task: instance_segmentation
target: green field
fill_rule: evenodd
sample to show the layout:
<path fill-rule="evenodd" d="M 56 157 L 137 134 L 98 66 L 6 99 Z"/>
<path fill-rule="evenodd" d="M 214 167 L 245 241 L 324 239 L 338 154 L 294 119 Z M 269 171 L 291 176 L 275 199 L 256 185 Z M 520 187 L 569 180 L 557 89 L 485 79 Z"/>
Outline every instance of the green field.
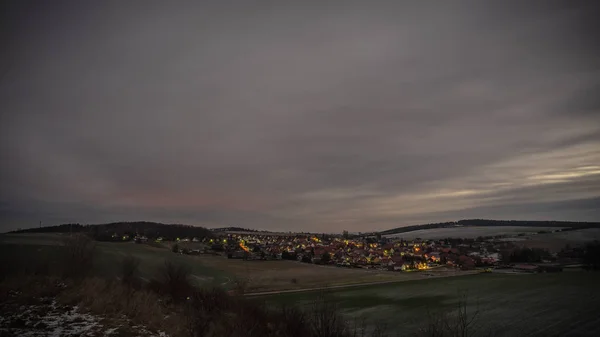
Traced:
<path fill-rule="evenodd" d="M 191 281 L 197 285 L 221 285 L 229 288 L 230 275 L 222 271 L 206 266 L 187 256 L 176 254 L 165 248 L 157 248 L 147 245 L 135 244 L 131 242 L 116 243 L 102 242 L 97 242 L 92 271 L 93 275 L 103 277 L 116 277 L 120 274 L 121 262 L 125 256 L 133 256 L 140 259 L 139 271 L 141 277 L 148 280 L 156 276 L 161 267 L 167 260 L 174 263 L 187 265 L 191 271 L 192 277 Z M 25 265 L 42 261 L 47 261 L 51 266 L 59 260 L 61 236 L 57 234 L 25 234 L 9 235 L 0 235 L 0 263 L 17 263 L 21 265 Z"/>
<path fill-rule="evenodd" d="M 600 273 L 577 272 L 573 273 L 514 275 L 484 274 L 438 279 L 411 281 L 387 285 L 359 287 L 328 292 L 332 299 L 338 303 L 348 318 L 364 318 L 371 323 L 383 323 L 392 331 L 409 336 L 427 323 L 427 313 L 451 312 L 456 308 L 460 292 L 466 292 L 468 297 L 468 306 L 470 311 L 479 310 L 477 329 L 482 335 L 505 336 L 585 336 L 600 335 Z M 275 294 L 265 298 L 270 303 L 310 303 L 319 293 Z"/>

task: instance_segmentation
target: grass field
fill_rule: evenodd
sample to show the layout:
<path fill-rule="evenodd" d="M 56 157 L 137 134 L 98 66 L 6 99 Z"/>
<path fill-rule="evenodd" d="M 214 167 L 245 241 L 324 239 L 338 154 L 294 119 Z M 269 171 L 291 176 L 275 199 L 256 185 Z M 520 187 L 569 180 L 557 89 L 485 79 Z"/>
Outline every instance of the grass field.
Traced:
<path fill-rule="evenodd" d="M 512 226 L 488 226 L 484 227 L 461 227 L 443 228 L 425 229 L 395 234 L 385 235 L 385 237 L 389 237 L 411 239 L 419 238 L 426 239 L 441 239 L 450 237 L 455 238 L 475 238 L 479 236 L 512 235 L 516 235 L 520 233 L 536 233 L 540 231 L 549 231 L 558 229 L 561 227 L 534 227 Z"/>
<path fill-rule="evenodd" d="M 127 256 L 133 256 L 140 259 L 140 276 L 147 280 L 156 276 L 157 272 L 166 261 L 187 265 L 191 270 L 193 283 L 197 285 L 222 285 L 228 288 L 231 277 L 224 272 L 204 265 L 198 261 L 187 256 L 176 254 L 165 248 L 159 248 L 127 242 L 121 243 L 97 242 L 93 268 L 92 273 L 97 276 L 106 277 L 117 277 L 120 272 L 121 261 Z M 0 236 L 0 262 L 4 263 L 4 259 L 14 260 L 15 256 L 23 264 L 42 259 L 52 264 L 59 259 L 61 236 L 57 234 L 9 234 Z"/>
<path fill-rule="evenodd" d="M 299 263 L 292 261 L 244 261 L 209 255 L 194 256 L 180 255 L 171 252 L 166 244 L 161 248 L 127 242 L 122 243 L 96 242 L 96 253 L 92 273 L 98 276 L 110 278 L 119 276 L 120 264 L 124 257 L 133 256 L 140 259 L 140 276 L 145 279 L 154 278 L 164 261 L 187 265 L 192 270 L 192 281 L 198 285 L 217 285 L 229 288 L 233 286 L 232 282 L 235 278 L 248 279 L 248 291 L 262 291 L 286 289 L 299 289 L 332 285 L 387 281 L 399 279 L 413 279 L 421 276 L 416 274 L 385 273 L 327 267 Z M 51 265 L 59 260 L 61 235 L 57 234 L 12 234 L 0 236 L 0 251 L 2 259 L 17 256 L 21 265 L 25 265 L 40 259 L 47 260 Z"/>
<path fill-rule="evenodd" d="M 572 246 L 580 246 L 595 240 L 600 240 L 600 228 L 588 228 L 590 229 L 585 229 L 570 231 L 551 233 L 535 235 L 522 242 L 523 245 L 530 247 L 544 248 L 553 251 L 558 251 L 563 248 L 568 244 Z"/>
<path fill-rule="evenodd" d="M 600 335 L 600 318 L 598 314 L 600 307 L 600 273 L 581 272 L 575 273 L 513 275 L 483 274 L 467 276 L 404 282 L 386 285 L 361 287 L 338 290 L 332 290 L 329 294 L 338 303 L 349 318 L 366 318 L 368 322 L 384 323 L 391 330 L 407 336 L 414 332 L 427 323 L 427 312 L 452 311 L 458 303 L 459 293 L 466 292 L 468 296 L 469 310 L 480 309 L 477 321 L 477 330 L 484 335 L 505 336 L 587 336 Z M 282 294 L 265 297 L 269 303 L 309 303 L 318 293 L 297 293 L 295 294 Z"/>
<path fill-rule="evenodd" d="M 313 288 L 318 287 L 348 285 L 352 284 L 410 280 L 421 279 L 429 277 L 423 273 L 405 273 L 371 270 L 341 268 L 332 266 L 323 266 L 292 261 L 247 261 L 232 259 L 226 259 L 222 257 L 205 255 L 192 257 L 203 265 L 237 277 L 250 279 L 248 291 L 254 292 Z M 463 273 L 454 269 L 442 269 L 430 273 L 439 276 L 448 276 Z"/>
<path fill-rule="evenodd" d="M 309 264 L 292 261 L 247 261 L 210 255 L 200 255 L 196 256 L 175 254 L 168 249 L 168 243 L 161 248 L 127 242 L 121 243 L 97 242 L 93 274 L 103 277 L 117 277 L 120 272 L 120 264 L 124 257 L 131 255 L 140 259 L 140 276 L 146 279 L 151 279 L 166 261 L 188 265 L 192 272 L 192 281 L 198 285 L 218 285 L 227 288 L 233 287 L 233 282 L 236 278 L 248 280 L 247 292 L 255 292 L 302 289 L 368 283 L 422 279 L 432 277 L 421 273 L 405 273 L 357 269 L 350 269 Z M 4 258 L 11 258 L 17 255 L 23 264 L 42 258 L 52 261 L 57 261 L 62 237 L 57 234 L 12 234 L 0 236 L 0 252 Z M 464 272 L 442 268 L 429 273 L 436 276 L 453 276 Z"/>

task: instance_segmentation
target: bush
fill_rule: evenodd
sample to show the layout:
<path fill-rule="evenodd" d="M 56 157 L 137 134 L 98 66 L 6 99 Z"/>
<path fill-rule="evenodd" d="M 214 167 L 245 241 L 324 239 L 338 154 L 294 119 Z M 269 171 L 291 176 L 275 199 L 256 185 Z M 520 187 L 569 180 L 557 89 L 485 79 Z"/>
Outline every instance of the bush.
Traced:
<path fill-rule="evenodd" d="M 157 278 L 152 281 L 150 287 L 159 294 L 168 295 L 175 301 L 182 301 L 191 295 L 194 289 L 189 280 L 191 273 L 190 268 L 186 265 L 176 265 L 169 261 L 165 261 L 164 265 L 159 270 Z"/>
<path fill-rule="evenodd" d="M 584 251 L 583 256 L 583 261 L 587 269 L 596 270 L 600 270 L 600 241 L 596 240 L 587 244 Z"/>
<path fill-rule="evenodd" d="M 279 325 L 278 329 L 281 331 L 284 336 L 295 337 L 299 337 L 310 336 L 310 332 L 308 328 L 308 321 L 306 314 L 301 310 L 294 306 L 283 305 L 279 309 L 278 313 L 276 315 L 280 317 L 278 317 Z"/>
<path fill-rule="evenodd" d="M 186 314 L 188 318 L 188 332 L 190 336 L 204 336 L 208 337 L 227 336 L 275 336 L 272 321 L 273 319 L 265 308 L 258 303 L 244 299 L 240 297 L 230 297 L 223 289 L 217 288 L 211 289 L 200 289 L 195 291 L 188 302 Z"/>
<path fill-rule="evenodd" d="M 136 323 L 144 325 L 153 330 L 168 330 L 170 336 L 186 336 L 180 331 L 183 324 L 182 316 L 178 315 L 176 308 L 165 304 L 158 295 L 145 289 L 135 290 L 121 283 L 98 278 L 86 278 L 73 287 L 66 288 L 57 298 L 61 304 L 78 305 L 94 313 L 109 317 L 120 318 L 124 315 Z"/>
<path fill-rule="evenodd" d="M 336 302 L 333 301 L 325 291 L 323 291 L 318 298 L 314 301 L 308 314 L 309 327 L 311 335 L 317 337 L 340 337 L 349 336 L 351 332 L 348 328 L 339 312 L 339 308 Z"/>
<path fill-rule="evenodd" d="M 435 312 L 433 313 L 428 311 L 427 319 L 427 323 L 423 329 L 419 331 L 419 336 L 436 337 L 466 337 L 475 335 L 475 326 L 476 320 L 479 315 L 479 311 L 478 307 L 473 311 L 468 311 L 468 298 L 466 292 L 459 295 L 455 313 L 449 313 L 445 311 Z"/>
<path fill-rule="evenodd" d="M 140 285 L 140 280 L 138 276 L 139 272 L 140 259 L 132 256 L 127 256 L 122 260 L 121 271 L 121 279 L 123 283 L 129 286 L 133 286 L 139 288 L 141 284 Z"/>
<path fill-rule="evenodd" d="M 79 233 L 65 236 L 62 243 L 63 250 L 63 258 L 62 262 L 63 266 L 63 276 L 70 278 L 80 278 L 86 276 L 92 268 L 93 260 L 95 249 L 95 242 L 85 234 Z"/>

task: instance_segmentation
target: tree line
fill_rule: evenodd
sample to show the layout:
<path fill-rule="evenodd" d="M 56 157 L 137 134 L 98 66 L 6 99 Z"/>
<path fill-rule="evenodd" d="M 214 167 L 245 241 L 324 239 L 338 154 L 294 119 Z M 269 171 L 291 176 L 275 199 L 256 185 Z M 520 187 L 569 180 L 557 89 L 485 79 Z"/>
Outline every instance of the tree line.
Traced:
<path fill-rule="evenodd" d="M 20 230 L 12 233 L 86 233 L 99 241 L 128 241 L 133 240 L 136 235 L 145 236 L 149 239 L 154 239 L 161 237 L 166 240 L 173 240 L 186 237 L 191 238 L 195 237 L 199 239 L 206 238 L 211 238 L 215 236 L 211 231 L 203 227 L 177 224 L 167 224 L 151 222 L 138 221 L 140 222 L 117 222 L 104 224 L 84 225 L 77 223 L 69 224 L 65 224 Z"/>

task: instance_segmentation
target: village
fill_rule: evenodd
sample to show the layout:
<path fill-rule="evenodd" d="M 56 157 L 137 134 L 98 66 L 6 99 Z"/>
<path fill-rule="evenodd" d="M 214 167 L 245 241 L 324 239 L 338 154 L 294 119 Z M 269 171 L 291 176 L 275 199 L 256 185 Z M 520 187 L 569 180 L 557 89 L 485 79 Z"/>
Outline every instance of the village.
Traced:
<path fill-rule="evenodd" d="M 287 235 L 272 235 L 268 233 L 227 233 L 216 238 L 192 239 L 187 238 L 177 239 L 173 247 L 173 252 L 192 255 L 203 254 L 222 255 L 230 259 L 240 259 L 252 261 L 269 260 L 296 260 L 300 262 L 349 268 L 358 268 L 406 272 L 425 271 L 443 267 L 465 270 L 479 269 L 486 272 L 524 272 L 561 271 L 566 264 L 577 265 L 577 259 L 568 258 L 559 253 L 551 253 L 546 250 L 522 248 L 508 238 L 500 236 L 494 237 L 480 237 L 472 239 L 452 238 L 437 240 L 425 240 L 421 239 L 407 240 L 400 238 L 385 238 L 378 235 L 349 237 L 341 235 L 317 235 L 309 234 Z"/>

